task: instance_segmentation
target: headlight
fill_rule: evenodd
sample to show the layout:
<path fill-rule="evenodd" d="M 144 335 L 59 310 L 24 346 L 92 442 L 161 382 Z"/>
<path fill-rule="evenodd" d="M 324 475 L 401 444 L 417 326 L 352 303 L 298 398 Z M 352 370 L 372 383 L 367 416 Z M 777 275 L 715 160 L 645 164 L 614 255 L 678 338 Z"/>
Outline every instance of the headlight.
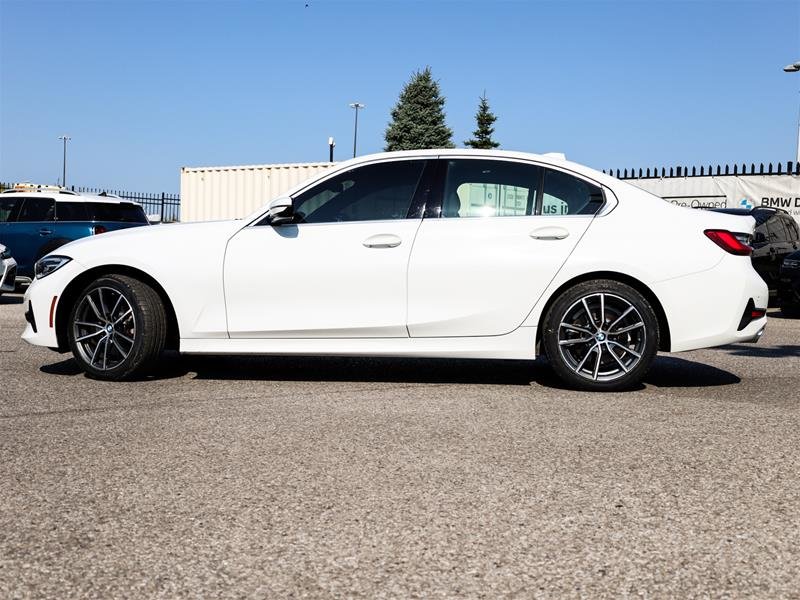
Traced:
<path fill-rule="evenodd" d="M 72 260 L 70 257 L 54 255 L 52 256 L 46 256 L 35 263 L 34 270 L 36 279 L 40 279 L 54 272 Z"/>
<path fill-rule="evenodd" d="M 800 260 L 790 259 L 785 259 L 782 264 L 783 268 L 788 269 L 795 269 L 800 268 Z"/>

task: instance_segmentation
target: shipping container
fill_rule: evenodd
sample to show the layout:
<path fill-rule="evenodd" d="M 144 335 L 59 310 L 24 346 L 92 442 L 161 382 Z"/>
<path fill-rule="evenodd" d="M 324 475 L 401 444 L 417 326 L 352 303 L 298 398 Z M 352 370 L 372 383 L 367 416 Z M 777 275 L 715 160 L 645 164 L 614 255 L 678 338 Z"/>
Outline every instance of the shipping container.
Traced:
<path fill-rule="evenodd" d="M 279 164 L 213 167 L 182 167 L 180 179 L 181 203 L 181 222 L 242 218 L 253 212 L 298 184 L 333 166 L 337 163 L 299 163 L 297 164 Z"/>

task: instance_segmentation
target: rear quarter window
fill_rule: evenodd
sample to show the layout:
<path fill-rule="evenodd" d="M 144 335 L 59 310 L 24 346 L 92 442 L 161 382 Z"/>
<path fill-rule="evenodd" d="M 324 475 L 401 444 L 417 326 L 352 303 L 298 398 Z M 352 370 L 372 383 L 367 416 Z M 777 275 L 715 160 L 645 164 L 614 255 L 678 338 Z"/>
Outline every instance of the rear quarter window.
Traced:
<path fill-rule="evenodd" d="M 85 204 L 89 219 L 96 221 L 115 222 L 138 223 L 148 223 L 147 218 L 141 206 L 131 203 L 103 203 L 87 202 Z"/>

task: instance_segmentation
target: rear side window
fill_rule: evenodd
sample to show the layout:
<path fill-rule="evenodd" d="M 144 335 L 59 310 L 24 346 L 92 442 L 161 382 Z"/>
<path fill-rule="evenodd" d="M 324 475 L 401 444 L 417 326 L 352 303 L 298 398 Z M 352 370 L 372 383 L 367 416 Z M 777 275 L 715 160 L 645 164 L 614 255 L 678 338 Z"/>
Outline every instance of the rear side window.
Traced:
<path fill-rule="evenodd" d="M 542 170 L 539 166 L 507 161 L 467 159 L 448 160 L 441 215 L 445 218 L 522 216 L 531 215 L 534 209 L 537 193 L 541 183 Z"/>
<path fill-rule="evenodd" d="M 56 219 L 59 221 L 89 221 L 84 202 L 56 202 Z"/>
<path fill-rule="evenodd" d="M 784 218 L 783 221 L 787 231 L 788 240 L 791 242 L 795 242 L 800 240 L 800 230 L 796 221 L 792 218 Z"/>
<path fill-rule="evenodd" d="M 767 221 L 766 226 L 767 224 L 768 239 L 769 243 L 778 243 L 785 242 L 787 238 L 786 232 L 781 221 L 780 217 L 777 216 Z"/>
<path fill-rule="evenodd" d="M 22 205 L 16 220 L 19 222 L 48 222 L 54 220 L 55 212 L 55 200 L 47 198 L 28 197 L 20 200 L 22 200 Z"/>
<path fill-rule="evenodd" d="M 596 213 L 605 201 L 600 187 L 562 172 L 548 169 L 545 174 L 541 215 L 592 215 Z"/>
<path fill-rule="evenodd" d="M 111 222 L 147 223 L 147 218 L 141 206 L 133 203 L 108 203 L 86 202 L 85 205 L 89 220 Z"/>
<path fill-rule="evenodd" d="M 21 198 L 17 196 L 10 195 L 0 196 L 0 222 L 7 222 L 16 220 L 16 213 L 19 207 Z"/>

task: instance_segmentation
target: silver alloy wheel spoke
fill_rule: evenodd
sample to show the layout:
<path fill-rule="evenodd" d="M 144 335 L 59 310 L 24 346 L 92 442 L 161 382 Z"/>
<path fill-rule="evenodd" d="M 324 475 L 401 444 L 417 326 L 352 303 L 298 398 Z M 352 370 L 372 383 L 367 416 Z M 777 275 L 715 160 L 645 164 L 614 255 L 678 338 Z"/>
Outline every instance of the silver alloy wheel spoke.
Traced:
<path fill-rule="evenodd" d="M 613 332 L 609 331 L 609 334 L 613 335 L 617 335 L 628 332 L 641 327 L 645 327 L 643 322 L 639 322 L 632 325 L 623 328 Z"/>
<path fill-rule="evenodd" d="M 106 333 L 104 329 L 99 329 L 98 331 L 88 334 L 81 336 L 74 341 L 78 342 L 86 340 L 98 335 Z"/>
<path fill-rule="evenodd" d="M 118 324 L 129 315 L 133 314 L 132 313 L 132 309 L 129 308 L 127 311 L 113 322 L 113 326 Z"/>
<path fill-rule="evenodd" d="M 598 376 L 603 353 L 602 348 L 599 344 L 597 347 L 597 359 L 595 365 L 593 373 L 593 380 L 597 380 Z"/>
<path fill-rule="evenodd" d="M 134 340 L 126 335 L 121 333 L 122 332 L 117 331 L 115 335 L 118 337 L 123 339 L 132 345 L 133 345 L 134 341 Z"/>
<path fill-rule="evenodd" d="M 595 345 L 589 350 L 575 369 L 576 372 L 580 373 L 589 356 L 592 352 L 597 351 L 598 347 L 599 346 Z"/>
<path fill-rule="evenodd" d="M 99 320 L 103 321 L 105 320 L 103 316 L 98 309 L 91 297 L 90 293 L 85 297 L 88 303 L 92 309 L 96 316 Z"/>
<path fill-rule="evenodd" d="M 575 332 L 582 333 L 593 336 L 594 332 L 585 328 L 580 327 L 567 323 L 563 322 L 559 325 L 564 328 Z"/>
<path fill-rule="evenodd" d="M 109 320 L 109 316 L 105 304 L 102 291 L 103 288 L 98 288 L 97 290 L 100 307 L 102 311 L 103 317 L 105 320 Z"/>
<path fill-rule="evenodd" d="M 611 347 L 608 342 L 606 342 L 606 346 L 609 354 L 613 357 L 623 370 L 626 374 L 629 370 L 616 354 Z"/>
<path fill-rule="evenodd" d="M 599 327 L 601 330 L 605 323 L 605 295 L 601 293 L 600 296 L 600 323 Z"/>
<path fill-rule="evenodd" d="M 123 298 L 124 297 L 120 294 L 114 306 L 109 314 L 109 320 L 113 319 L 113 316 L 115 312 Z"/>
<path fill-rule="evenodd" d="M 595 341 L 594 336 L 589 338 L 575 338 L 564 340 L 559 340 L 559 345 L 564 346 L 577 344 L 582 343 L 594 343 Z"/>
<path fill-rule="evenodd" d="M 626 346 L 610 339 L 607 343 L 618 347 L 622 349 L 626 352 L 631 354 L 637 358 L 641 358 L 641 354 L 640 354 Z"/>
<path fill-rule="evenodd" d="M 83 321 L 76 321 L 75 324 L 80 326 L 89 327 L 94 327 L 104 331 L 104 326 L 96 323 L 87 322 Z"/>
<path fill-rule="evenodd" d="M 608 330 L 610 331 L 632 311 L 636 309 L 632 306 L 629 306 L 613 323 L 609 325 Z"/>
<path fill-rule="evenodd" d="M 597 327 L 594 322 L 592 315 L 587 303 L 586 298 L 582 299 L 583 306 L 588 316 L 588 318 L 590 325 L 596 329 L 597 329 Z"/>

